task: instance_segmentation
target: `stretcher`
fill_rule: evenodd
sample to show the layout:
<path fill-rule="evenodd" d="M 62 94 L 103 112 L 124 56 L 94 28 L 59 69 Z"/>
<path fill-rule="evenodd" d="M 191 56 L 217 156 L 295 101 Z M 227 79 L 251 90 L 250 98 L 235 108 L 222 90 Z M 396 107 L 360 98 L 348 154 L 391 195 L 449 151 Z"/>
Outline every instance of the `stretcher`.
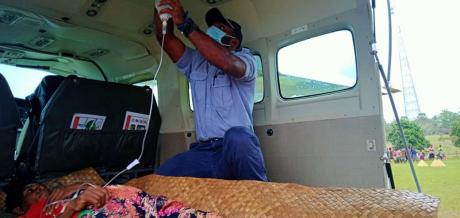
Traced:
<path fill-rule="evenodd" d="M 192 207 L 208 211 L 216 212 L 225 217 L 405 217 L 437 217 L 439 199 L 424 194 L 411 192 L 386 189 L 331 188 L 311 187 L 288 183 L 269 183 L 253 181 L 232 181 L 212 179 L 185 178 L 175 177 L 166 177 L 154 175 L 151 175 L 131 180 L 126 185 L 137 187 L 153 195 L 163 195 L 182 202 Z"/>
<path fill-rule="evenodd" d="M 211 212 L 216 212 L 225 217 L 399 217 L 404 218 L 409 217 L 437 217 L 440 199 L 425 194 L 406 191 L 383 189 L 338 188 L 324 187 L 309 187 L 297 184 L 250 181 L 234 181 L 224 180 L 175 177 L 167 177 L 155 175 L 149 175 L 143 177 L 130 180 L 125 185 L 133 186 L 143 190 L 152 195 L 161 195 L 181 202 L 191 207 Z M 86 182 L 102 186 L 105 182 L 93 168 L 87 168 L 48 182 L 47 186 L 64 185 Z"/>

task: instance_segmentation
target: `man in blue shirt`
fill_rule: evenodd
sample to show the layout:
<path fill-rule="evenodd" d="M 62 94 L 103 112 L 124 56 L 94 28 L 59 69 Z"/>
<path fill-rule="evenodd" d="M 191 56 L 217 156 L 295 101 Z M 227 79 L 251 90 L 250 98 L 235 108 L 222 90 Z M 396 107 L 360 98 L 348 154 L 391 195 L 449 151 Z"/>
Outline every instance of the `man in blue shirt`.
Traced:
<path fill-rule="evenodd" d="M 161 0 L 160 6 L 169 4 L 170 8 L 161 10 L 159 14 L 168 13 L 172 15 L 164 40 L 164 50 L 190 82 L 193 100 L 197 142 L 190 145 L 190 150 L 175 156 L 164 163 L 156 170 L 156 174 L 168 176 L 188 176 L 193 177 L 268 181 L 259 141 L 253 130 L 252 121 L 252 114 L 257 70 L 255 60 L 249 49 L 241 48 L 242 37 L 241 26 L 237 23 L 224 17 L 217 8 L 210 9 L 205 16 L 208 27 L 207 33 L 203 33 L 183 9 L 179 0 Z M 173 30 L 174 24 L 195 47 L 195 49 L 187 48 L 182 41 L 174 35 Z M 162 25 L 157 12 L 155 12 L 157 38 L 161 44 L 162 38 Z"/>

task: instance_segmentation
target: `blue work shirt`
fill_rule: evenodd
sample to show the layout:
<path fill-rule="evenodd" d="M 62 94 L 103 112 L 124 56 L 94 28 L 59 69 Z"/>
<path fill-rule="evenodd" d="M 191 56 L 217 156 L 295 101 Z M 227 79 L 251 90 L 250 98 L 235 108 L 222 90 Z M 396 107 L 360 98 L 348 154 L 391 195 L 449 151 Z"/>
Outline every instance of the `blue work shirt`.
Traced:
<path fill-rule="evenodd" d="M 197 140 L 204 141 L 213 138 L 220 138 L 224 136 L 226 131 L 232 127 L 239 126 L 247 127 L 253 130 L 252 123 L 252 114 L 257 73 L 255 60 L 249 49 L 244 49 L 232 53 L 238 57 L 245 63 L 246 67 L 245 75 L 241 78 L 235 78 L 223 72 L 222 70 L 211 64 L 197 51 L 186 47 L 186 51 L 176 64 L 180 71 L 187 77 L 190 82 L 193 102 Z"/>

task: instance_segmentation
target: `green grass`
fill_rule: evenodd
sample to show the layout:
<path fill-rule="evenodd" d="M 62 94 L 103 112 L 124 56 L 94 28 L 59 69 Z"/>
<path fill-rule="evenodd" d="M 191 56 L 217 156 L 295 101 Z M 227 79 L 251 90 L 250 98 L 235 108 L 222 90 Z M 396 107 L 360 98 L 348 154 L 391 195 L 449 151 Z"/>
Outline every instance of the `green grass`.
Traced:
<path fill-rule="evenodd" d="M 422 191 L 427 194 L 440 198 L 441 201 L 439 213 L 440 217 L 460 217 L 460 159 L 451 155 L 448 159 L 444 161 L 447 167 L 441 168 L 424 167 L 426 168 L 415 167 L 421 185 Z M 392 164 L 392 167 L 395 180 L 396 189 L 416 191 L 416 188 L 411 175 L 409 164 Z M 450 138 L 447 136 L 430 136 L 426 138 L 436 147 L 439 143 L 443 145 L 446 154 L 453 154 L 460 150 L 459 148 L 452 146 L 452 142 L 444 139 Z M 431 161 L 427 161 L 428 165 L 430 165 Z"/>
<path fill-rule="evenodd" d="M 421 185 L 422 191 L 427 194 L 440 198 L 441 201 L 439 213 L 440 217 L 460 217 L 460 160 L 456 159 L 451 159 L 444 161 L 447 167 L 441 168 L 436 168 L 428 167 L 422 168 L 416 167 L 416 171 Z M 394 175 L 396 188 L 402 190 L 417 191 L 411 175 L 409 164 L 392 164 L 392 167 Z M 428 165 L 430 165 L 431 161 L 427 161 Z"/>

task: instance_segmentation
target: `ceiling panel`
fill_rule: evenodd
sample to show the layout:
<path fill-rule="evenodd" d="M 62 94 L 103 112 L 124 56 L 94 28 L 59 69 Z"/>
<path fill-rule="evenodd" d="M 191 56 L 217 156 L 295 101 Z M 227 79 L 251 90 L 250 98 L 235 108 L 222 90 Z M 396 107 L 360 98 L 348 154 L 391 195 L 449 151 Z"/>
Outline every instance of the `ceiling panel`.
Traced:
<path fill-rule="evenodd" d="M 78 54 L 85 55 L 88 51 L 100 48 L 110 50 L 108 55 L 98 60 L 103 67 L 111 70 L 110 75 L 119 76 L 128 73 L 129 69 L 136 70 L 143 67 L 147 70 L 153 66 L 140 65 L 132 60 L 143 59 L 142 63 L 154 65 L 159 58 L 159 46 L 153 36 L 143 35 L 142 30 L 153 21 L 154 0 L 109 0 L 101 7 L 98 16 L 90 17 L 84 14 L 95 0 L 1 0 L 0 7 L 18 9 L 28 17 L 38 20 L 41 23 L 25 22 L 10 26 L 0 24 L 0 41 L 26 44 L 38 37 L 44 36 L 52 38 L 56 41 L 45 49 L 52 51 L 65 50 Z M 270 0 L 227 0 L 217 5 L 226 16 L 242 24 L 244 37 L 246 42 L 253 41 L 262 37 L 269 37 L 302 25 L 354 8 L 357 0 Z M 205 29 L 204 15 L 212 5 L 206 3 L 206 0 L 182 0 L 184 7 L 201 27 Z M 144 58 L 148 55 L 148 51 L 152 53 L 151 62 L 146 62 Z M 69 18 L 66 22 L 61 21 L 63 17 Z M 39 31 L 44 28 L 45 33 Z"/>

